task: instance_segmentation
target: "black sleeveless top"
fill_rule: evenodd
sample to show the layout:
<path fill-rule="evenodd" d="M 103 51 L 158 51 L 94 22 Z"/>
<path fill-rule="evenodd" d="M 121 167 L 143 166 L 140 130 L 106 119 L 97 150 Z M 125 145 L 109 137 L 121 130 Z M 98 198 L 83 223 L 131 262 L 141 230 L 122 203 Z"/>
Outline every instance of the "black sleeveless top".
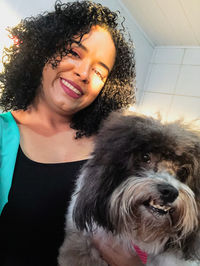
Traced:
<path fill-rule="evenodd" d="M 57 266 L 57 262 L 58 250 L 62 243 L 64 238 L 64 233 L 65 215 L 74 186 L 76 178 L 80 169 L 86 160 L 73 162 L 50 164 L 45 164 L 32 161 L 24 155 L 20 147 L 19 148 L 11 188 L 9 194 L 8 201 L 3 210 L 0 219 L 0 266 Z"/>

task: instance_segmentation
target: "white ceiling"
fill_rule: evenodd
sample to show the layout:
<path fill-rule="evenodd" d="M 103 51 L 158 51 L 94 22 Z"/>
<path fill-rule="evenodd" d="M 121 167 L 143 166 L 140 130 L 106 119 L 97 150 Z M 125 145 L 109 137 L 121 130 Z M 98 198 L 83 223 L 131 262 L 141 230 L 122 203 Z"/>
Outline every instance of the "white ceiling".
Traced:
<path fill-rule="evenodd" d="M 134 18 L 137 23 L 144 32 L 153 43 L 155 45 L 171 45 L 200 46 L 200 0 L 121 0 L 121 1 L 129 11 Z"/>

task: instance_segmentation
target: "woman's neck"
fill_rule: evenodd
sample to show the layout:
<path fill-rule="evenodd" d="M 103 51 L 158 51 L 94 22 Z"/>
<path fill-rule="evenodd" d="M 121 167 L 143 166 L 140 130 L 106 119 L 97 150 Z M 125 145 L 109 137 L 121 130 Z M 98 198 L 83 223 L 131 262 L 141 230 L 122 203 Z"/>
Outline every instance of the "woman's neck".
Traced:
<path fill-rule="evenodd" d="M 50 113 L 45 110 L 37 109 L 31 106 L 25 111 L 21 110 L 11 112 L 18 125 L 20 133 L 20 144 L 23 151 L 27 157 L 34 161 L 45 163 L 66 162 L 82 160 L 88 158 L 93 149 L 93 137 L 88 138 L 84 137 L 80 139 L 75 139 L 76 131 L 70 127 L 70 121 L 66 119 L 63 119 L 63 117 L 54 115 L 50 116 Z"/>
<path fill-rule="evenodd" d="M 47 109 L 42 107 L 42 106 L 35 107 L 34 105 L 30 105 L 25 111 L 21 110 L 13 111 L 12 114 L 16 121 L 19 126 L 24 126 L 28 127 L 32 130 L 42 135 L 50 135 L 64 131 L 69 130 L 71 131 L 70 125 L 71 117 L 69 117 L 56 113 L 52 112 Z"/>

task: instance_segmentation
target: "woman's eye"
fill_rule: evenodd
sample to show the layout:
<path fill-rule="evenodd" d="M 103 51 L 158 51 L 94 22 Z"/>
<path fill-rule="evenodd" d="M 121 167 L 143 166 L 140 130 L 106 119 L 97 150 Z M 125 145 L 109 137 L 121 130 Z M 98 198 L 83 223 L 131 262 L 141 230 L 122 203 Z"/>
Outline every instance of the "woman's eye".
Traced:
<path fill-rule="evenodd" d="M 151 161 L 151 157 L 149 153 L 146 153 L 142 155 L 142 161 L 149 164 Z"/>
<path fill-rule="evenodd" d="M 68 55 L 71 56 L 69 55 L 80 58 L 79 54 L 75 51 L 73 50 L 69 50 L 69 51 Z"/>
<path fill-rule="evenodd" d="M 94 69 L 95 74 L 100 77 L 100 78 L 103 82 L 104 78 L 103 75 L 98 71 L 99 70 Z"/>

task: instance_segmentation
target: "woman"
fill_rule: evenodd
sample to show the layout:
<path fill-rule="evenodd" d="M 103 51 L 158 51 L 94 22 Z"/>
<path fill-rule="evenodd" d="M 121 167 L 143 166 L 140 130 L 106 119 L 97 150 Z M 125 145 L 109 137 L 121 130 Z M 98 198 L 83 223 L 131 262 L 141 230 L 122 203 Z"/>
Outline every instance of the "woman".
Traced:
<path fill-rule="evenodd" d="M 59 247 L 62 243 L 64 236 L 64 218 L 73 188 L 74 182 L 79 169 L 88 158 L 93 148 L 93 142 L 101 122 L 113 110 L 128 107 L 134 100 L 133 82 L 135 77 L 135 68 L 131 42 L 126 42 L 121 31 L 118 29 L 117 14 L 102 6 L 87 1 L 62 4 L 55 3 L 55 11 L 23 20 L 19 25 L 9 30 L 15 44 L 5 51 L 7 60 L 4 64 L 4 71 L 0 75 L 0 81 L 2 93 L 0 104 L 3 111 L 11 111 L 0 115 L 1 148 L 0 153 L 1 168 L 0 173 L 0 190 L 1 196 L 0 209 L 1 213 L 0 222 L 1 248 L 0 266 L 58 265 L 56 261 Z M 108 255 L 102 246 L 96 241 L 98 246 L 108 263 L 112 265 L 126 266 L 126 254 L 117 255 L 111 249 Z M 119 258 L 123 258 L 123 264 L 117 264 Z M 131 258 L 132 264 L 134 263 L 134 258 Z"/>

